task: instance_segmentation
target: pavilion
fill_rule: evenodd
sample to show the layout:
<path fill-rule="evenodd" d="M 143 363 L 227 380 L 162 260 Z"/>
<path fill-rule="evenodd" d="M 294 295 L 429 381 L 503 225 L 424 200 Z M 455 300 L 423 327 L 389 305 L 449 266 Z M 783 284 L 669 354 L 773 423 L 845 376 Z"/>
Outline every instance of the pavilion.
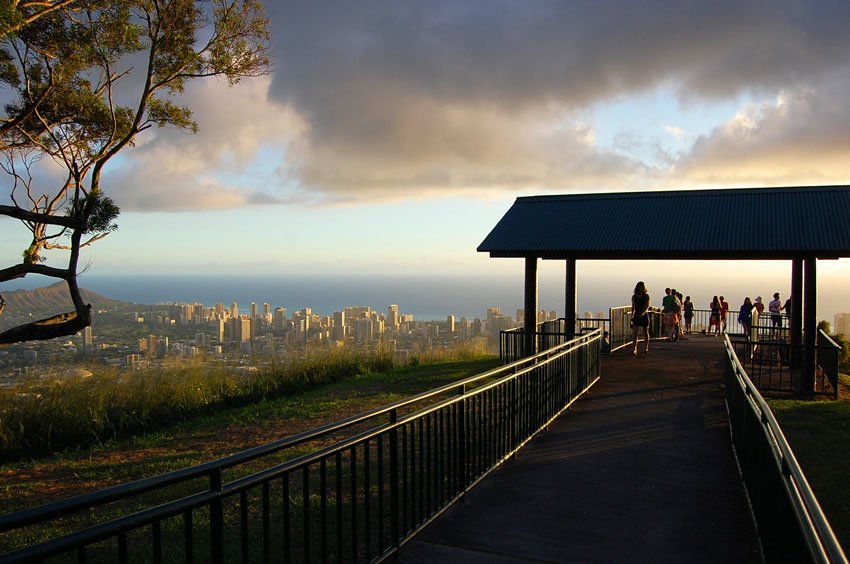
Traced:
<path fill-rule="evenodd" d="M 814 385 L 815 355 L 800 355 L 801 349 L 814 349 L 817 330 L 817 260 L 850 257 L 850 186 L 832 186 L 656 191 L 519 197 L 476 250 L 494 257 L 525 258 L 524 310 L 526 320 L 536 319 L 538 307 L 538 259 L 564 260 L 566 264 L 565 302 L 564 315 L 567 327 L 575 327 L 577 298 L 576 275 L 577 260 L 735 260 L 788 260 L 792 262 L 790 335 L 793 363 L 803 363 L 804 391 Z M 534 332 L 525 331 L 525 350 L 534 353 Z M 690 216 L 694 221 L 668 220 Z"/>

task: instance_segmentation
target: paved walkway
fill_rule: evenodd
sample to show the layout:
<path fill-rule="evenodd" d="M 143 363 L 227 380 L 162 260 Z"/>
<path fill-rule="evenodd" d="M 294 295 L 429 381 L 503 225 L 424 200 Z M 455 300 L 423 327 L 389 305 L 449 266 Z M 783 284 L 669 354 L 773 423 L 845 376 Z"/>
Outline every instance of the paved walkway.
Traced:
<path fill-rule="evenodd" d="M 685 343 L 653 343 L 649 355 L 634 357 L 625 350 L 603 360 L 603 377 L 591 391 L 511 460 L 471 491 L 462 504 L 456 505 L 401 550 L 400 562 L 712 562 L 759 562 L 757 541 L 732 451 L 722 390 L 725 362 L 721 339 L 697 335 Z"/>

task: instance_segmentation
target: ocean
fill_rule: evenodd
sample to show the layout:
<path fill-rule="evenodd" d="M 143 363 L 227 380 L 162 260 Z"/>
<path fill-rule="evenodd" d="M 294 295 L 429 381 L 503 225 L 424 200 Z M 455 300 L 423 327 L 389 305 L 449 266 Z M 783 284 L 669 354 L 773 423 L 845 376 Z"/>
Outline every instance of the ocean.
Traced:
<path fill-rule="evenodd" d="M 80 276 L 80 286 L 109 298 L 142 304 L 152 304 L 168 302 L 201 303 L 208 307 L 236 302 L 241 311 L 248 311 L 251 302 L 286 308 L 290 313 L 308 306 L 321 315 L 329 315 L 347 306 L 367 306 L 384 313 L 388 305 L 397 304 L 401 313 L 412 314 L 418 320 L 440 320 L 451 314 L 469 319 L 486 316 L 486 309 L 499 306 L 504 314 L 515 316 L 516 310 L 523 307 L 523 276 L 521 272 L 514 275 L 501 274 L 491 276 L 333 275 L 291 276 L 261 274 L 225 275 L 106 275 L 86 272 Z M 726 277 L 710 278 L 696 272 L 658 273 L 658 277 L 646 272 L 640 277 L 647 280 L 654 303 L 660 304 L 665 278 L 680 284 L 679 289 L 693 297 L 698 309 L 706 309 L 713 294 L 724 294 L 736 312 L 745 295 L 770 297 L 774 291 L 780 291 L 783 301 L 789 293 L 790 280 L 781 276 L 768 279 L 745 279 L 731 269 Z M 612 306 L 628 304 L 635 281 L 633 273 L 583 274 L 580 269 L 578 281 L 578 313 L 604 311 Z M 834 312 L 850 311 L 850 296 L 846 276 L 819 276 L 818 318 L 832 322 Z M 564 313 L 564 275 L 541 274 L 539 282 L 539 309 Z M 56 282 L 43 277 L 31 276 L 3 284 L 1 291 L 34 288 Z"/>
<path fill-rule="evenodd" d="M 504 313 L 513 316 L 523 303 L 522 277 L 504 277 L 354 276 L 312 276 L 306 277 L 257 275 L 253 276 L 116 276 L 85 274 L 80 277 L 80 286 L 112 299 L 143 304 L 152 304 L 168 302 L 203 303 L 207 308 L 223 302 L 228 307 L 235 301 L 241 311 L 248 311 L 251 302 L 269 303 L 272 308 L 283 307 L 292 312 L 307 307 L 322 315 L 329 315 L 347 306 L 367 306 L 384 313 L 389 304 L 398 304 L 400 313 L 411 314 L 418 320 L 444 320 L 448 314 L 466 318 L 485 317 L 487 308 L 500 306 Z M 560 289 L 540 299 L 540 309 L 563 311 L 563 280 Z M 37 277 L 29 277 L 23 280 L 10 282 L 4 290 L 29 289 L 53 282 Z"/>

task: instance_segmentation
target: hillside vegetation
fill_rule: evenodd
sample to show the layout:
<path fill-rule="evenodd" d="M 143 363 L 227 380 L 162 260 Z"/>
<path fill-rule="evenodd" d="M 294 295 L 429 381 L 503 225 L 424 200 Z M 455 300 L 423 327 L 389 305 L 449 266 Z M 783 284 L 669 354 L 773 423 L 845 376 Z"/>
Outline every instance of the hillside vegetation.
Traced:
<path fill-rule="evenodd" d="M 38 460 L 21 459 L 0 464 L 0 514 L 193 465 L 215 459 L 381 406 L 432 388 L 490 370 L 498 365 L 498 358 L 493 356 L 438 361 L 377 372 L 363 373 L 306 391 L 261 400 L 240 406 L 224 406 L 151 432 L 122 439 L 104 440 L 87 448 L 69 449 Z"/>
<path fill-rule="evenodd" d="M 3 313 L 0 317 L 0 328 L 20 323 L 22 318 L 32 318 L 37 319 L 54 315 L 58 313 L 73 311 L 74 307 L 69 295 L 66 283 L 62 281 L 48 286 L 30 290 L 18 290 L 3 292 L 3 297 L 6 303 Z M 101 310 L 111 310 L 127 306 L 125 302 L 114 300 L 88 290 L 81 289 L 81 295 L 85 303 L 91 304 L 94 311 Z"/>

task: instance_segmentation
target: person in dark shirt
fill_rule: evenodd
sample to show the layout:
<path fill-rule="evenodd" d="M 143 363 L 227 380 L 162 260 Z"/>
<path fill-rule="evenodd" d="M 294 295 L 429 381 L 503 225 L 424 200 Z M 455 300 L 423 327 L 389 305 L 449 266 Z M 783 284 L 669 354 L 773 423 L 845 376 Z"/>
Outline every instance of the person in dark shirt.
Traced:
<path fill-rule="evenodd" d="M 632 316 L 631 323 L 633 330 L 633 356 L 638 354 L 638 337 L 639 331 L 643 333 L 645 341 L 645 353 L 648 353 L 649 341 L 649 311 L 651 299 L 643 281 L 639 281 L 636 285 L 631 299 L 632 309 Z"/>

